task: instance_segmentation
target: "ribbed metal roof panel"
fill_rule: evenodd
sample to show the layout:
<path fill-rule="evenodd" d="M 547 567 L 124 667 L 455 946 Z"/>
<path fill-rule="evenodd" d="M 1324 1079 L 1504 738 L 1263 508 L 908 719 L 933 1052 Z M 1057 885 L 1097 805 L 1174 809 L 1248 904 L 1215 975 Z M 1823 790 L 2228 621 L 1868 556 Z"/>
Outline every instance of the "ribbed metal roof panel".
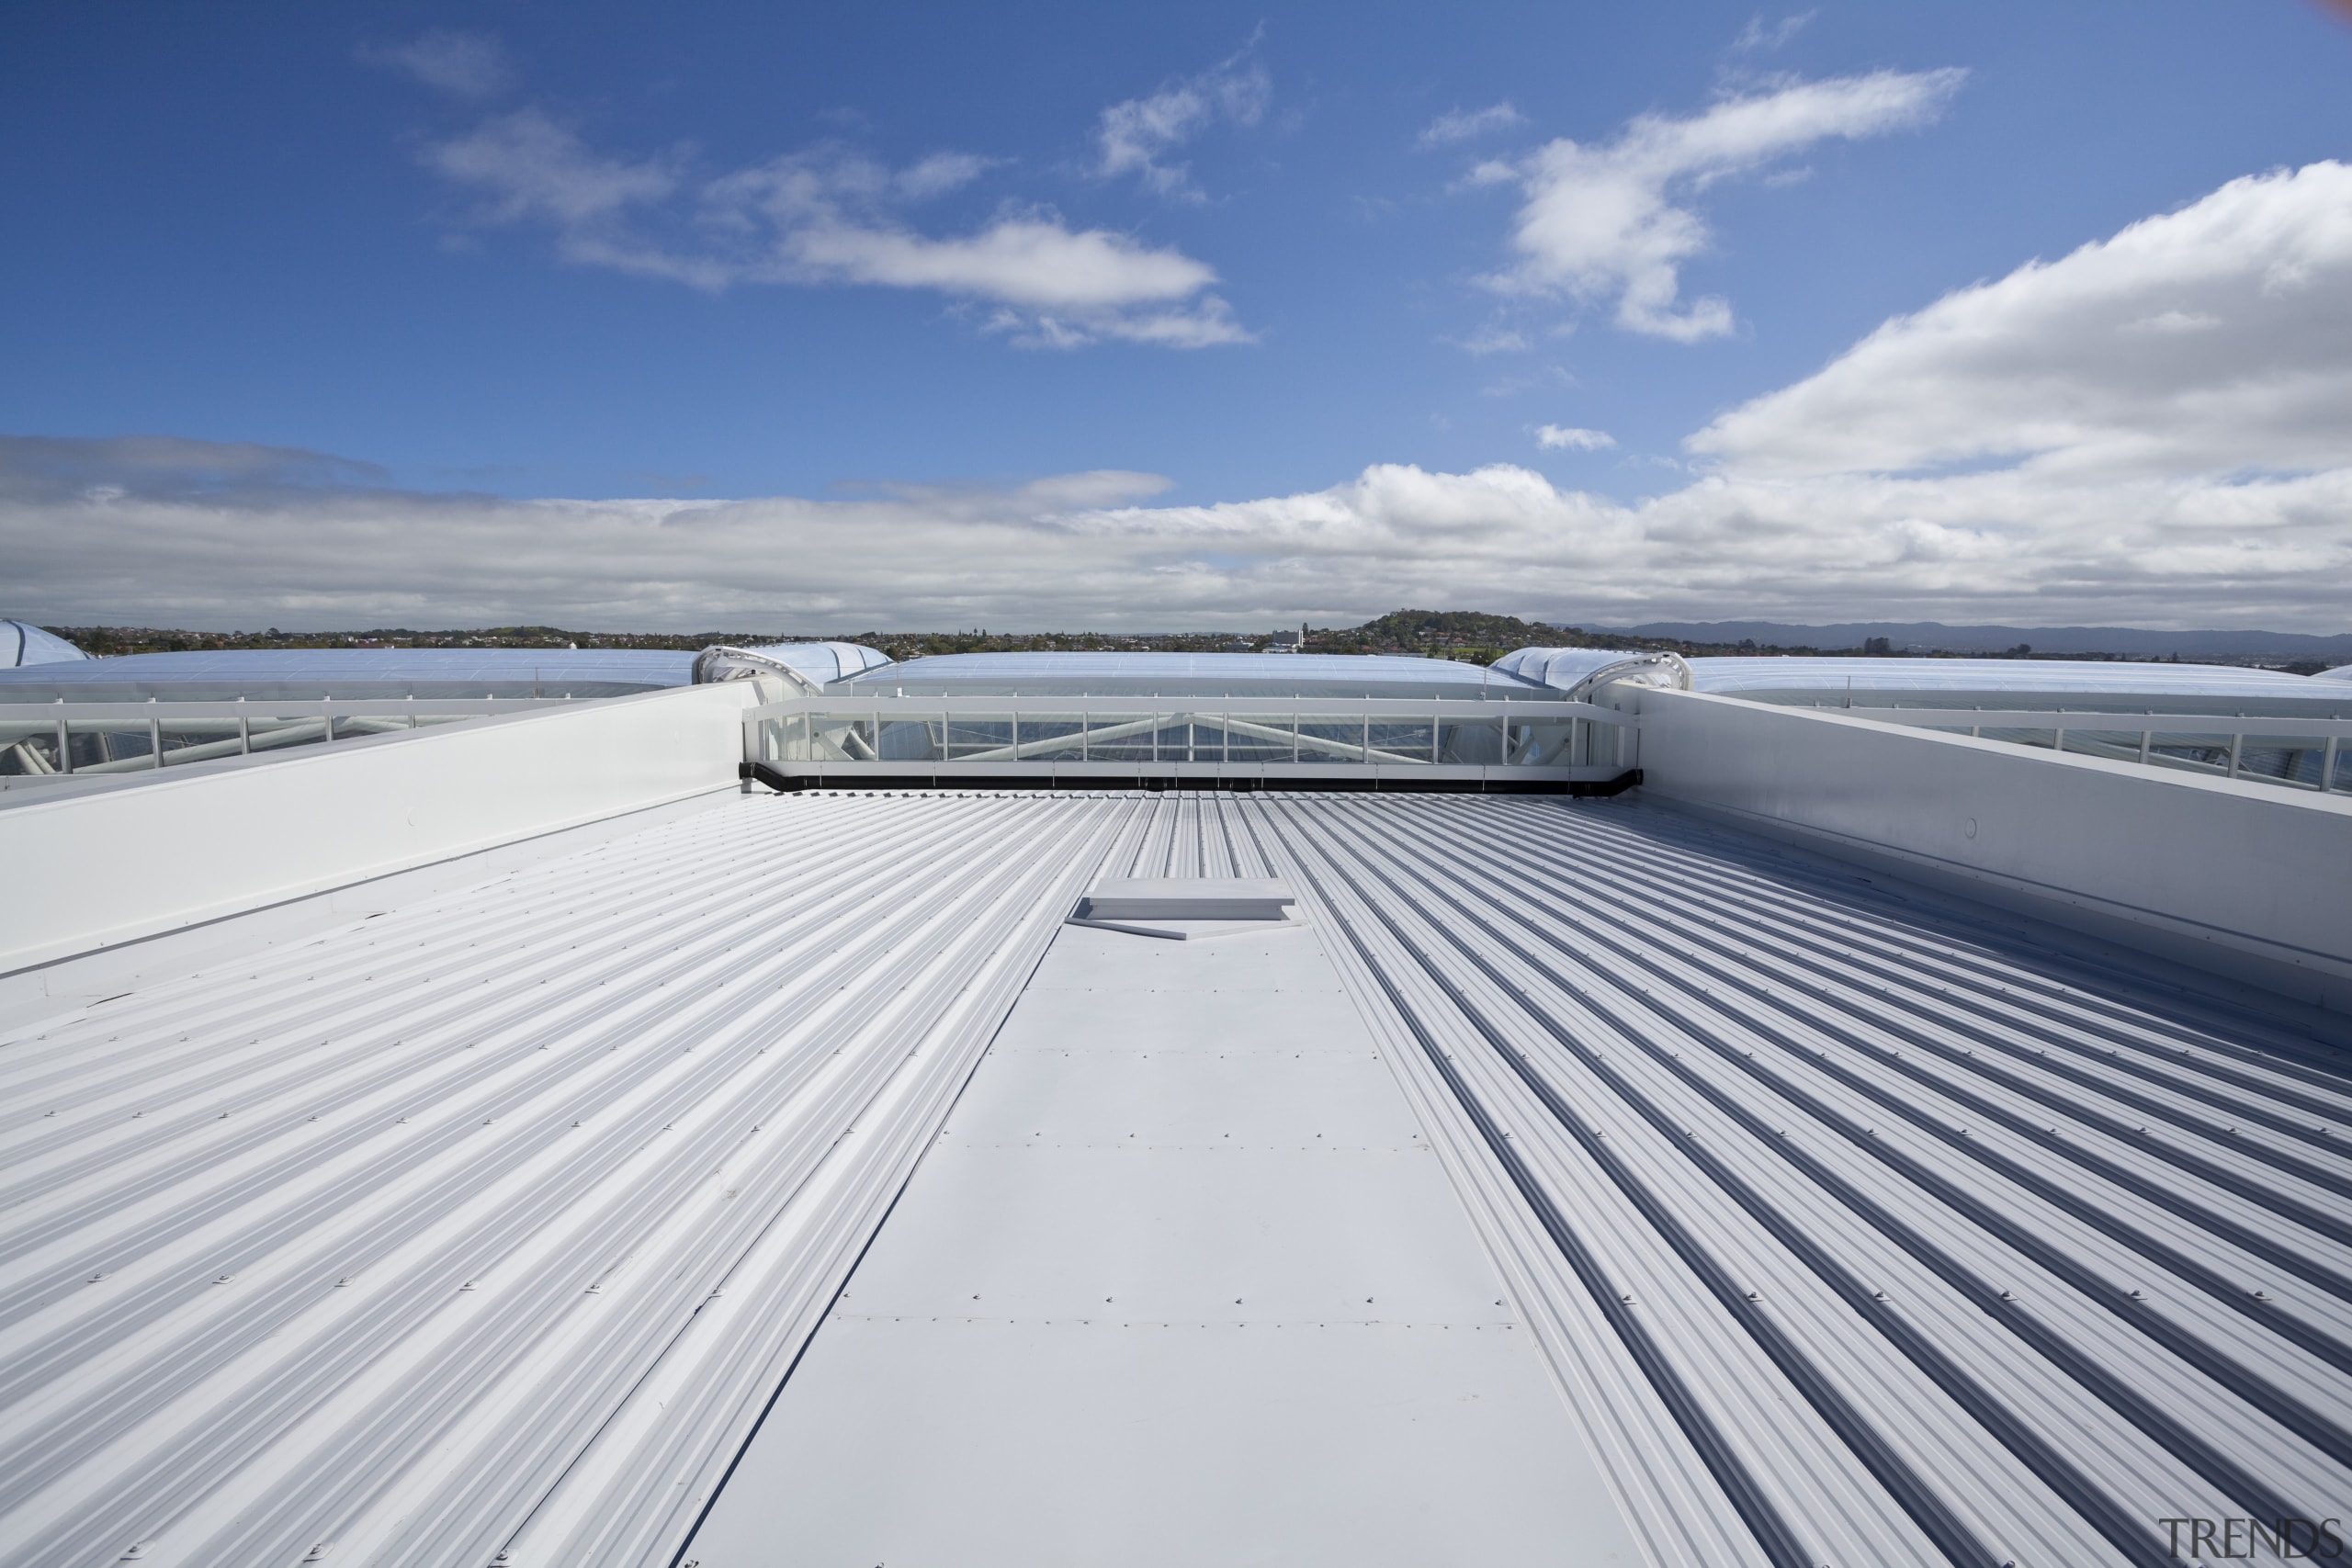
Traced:
<path fill-rule="evenodd" d="M 2038 953 L 1997 931 L 1643 809 L 1486 802 L 1327 802 L 1297 797 L 1266 807 L 1274 861 L 1349 937 L 1362 1004 L 1385 1018 L 1460 1152 L 1489 1232 L 1522 1258 L 1564 1380 L 1618 1389 L 1596 1406 L 1602 1450 L 1684 1460 L 1679 1486 L 1725 1504 L 1765 1562 L 2164 1562 L 2165 1517 L 2325 1517 L 2350 1479 L 2352 1167 L 2340 1151 L 2352 1107 L 2340 1057 L 2258 1020 L 2064 954 Z M 1528 1240 L 1531 1213 L 1554 1256 Z"/>
<path fill-rule="evenodd" d="M 1070 903 L 1139 822 L 1134 802 L 967 799 L 743 802 L 228 969 L 129 996 L 0 1051 L 0 1562 L 109 1562 L 137 1544 L 151 1563 L 290 1562 L 320 1542 L 355 1562 L 483 1562 L 526 1536 L 540 1562 L 645 1562 L 674 1544 L 795 1354 Z"/>
<path fill-rule="evenodd" d="M 329 1562 L 665 1562 L 689 1530 L 1080 891 L 1099 875 L 1283 876 L 1301 897 L 1645 1540 L 1668 1563 L 2163 1562 L 2165 1517 L 2330 1517 L 2352 1481 L 2352 1080 L 2339 1054 L 2279 1021 L 1660 810 L 1544 797 L 813 795 L 743 800 L 266 955 L 107 1002 L 0 1049 L 0 1563 L 266 1563 L 330 1546 Z"/>

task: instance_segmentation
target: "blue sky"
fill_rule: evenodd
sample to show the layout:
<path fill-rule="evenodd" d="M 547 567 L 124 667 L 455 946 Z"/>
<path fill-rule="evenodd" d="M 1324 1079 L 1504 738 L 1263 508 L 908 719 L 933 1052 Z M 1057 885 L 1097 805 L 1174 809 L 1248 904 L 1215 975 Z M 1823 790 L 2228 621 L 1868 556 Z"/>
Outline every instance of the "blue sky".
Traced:
<path fill-rule="evenodd" d="M 1679 615 L 2245 623 L 2343 629 L 2351 463 L 2311 411 L 2211 417 L 2209 393 L 2273 376 L 2308 400 L 2352 370 L 2337 275 L 2344 183 L 2308 175 L 2352 156 L 2352 24 L 2309 0 L 2232 4 L 1749 6 L 49 6 L 18 10 L 0 71 L 0 543 L 18 561 L 9 614 L 212 625 L 542 615 L 607 624 L 1240 624 L 1376 613 L 1408 598 L 1590 621 Z M 1960 366 L 1951 343 L 2090 316 L 2120 299 L 2131 311 L 2051 362 Z M 2077 285 L 2023 269 L 2173 214 L 2155 262 L 2094 255 Z M 2143 398 L 2134 355 L 2156 341 L 2195 344 L 2168 399 Z M 1863 351 L 1874 329 L 1939 304 L 1978 322 Z M 2188 296 L 2293 273 L 2295 299 L 2250 285 L 2244 314 Z"/>

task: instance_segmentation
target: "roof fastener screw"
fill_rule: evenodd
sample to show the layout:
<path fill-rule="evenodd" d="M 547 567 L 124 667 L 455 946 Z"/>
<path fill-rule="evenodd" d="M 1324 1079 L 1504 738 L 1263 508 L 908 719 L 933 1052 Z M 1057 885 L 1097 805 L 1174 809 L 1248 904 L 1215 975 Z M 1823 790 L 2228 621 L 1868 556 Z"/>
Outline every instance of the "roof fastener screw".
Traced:
<path fill-rule="evenodd" d="M 2012 1292 L 2004 1289 L 2000 1293 L 2000 1299 L 2004 1301 L 2013 1301 L 2016 1299 Z"/>
<path fill-rule="evenodd" d="M 2252 1292 L 2253 1299 L 2266 1302 L 2270 1300 L 2266 1292 L 2257 1289 Z"/>

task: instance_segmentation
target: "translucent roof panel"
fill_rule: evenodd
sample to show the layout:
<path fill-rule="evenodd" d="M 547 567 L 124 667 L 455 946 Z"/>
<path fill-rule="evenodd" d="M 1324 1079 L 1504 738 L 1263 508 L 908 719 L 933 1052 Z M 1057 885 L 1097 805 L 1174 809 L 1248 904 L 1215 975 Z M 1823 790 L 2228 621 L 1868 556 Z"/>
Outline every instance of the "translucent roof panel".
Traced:
<path fill-rule="evenodd" d="M 76 646 L 35 626 L 17 620 L 0 620 L 0 670 L 27 666 L 85 660 L 89 656 Z"/>
<path fill-rule="evenodd" d="M 1535 648 L 1520 649 L 1498 660 L 1494 668 L 1536 683 L 1561 689 L 1570 688 L 1597 670 L 1638 656 L 1631 651 L 1577 648 Z"/>
<path fill-rule="evenodd" d="M 888 655 L 869 646 L 846 642 L 826 641 L 785 643 L 743 648 L 741 651 L 786 665 L 821 686 L 893 663 Z"/>
<path fill-rule="evenodd" d="M 166 652 L 0 671 L 0 701 L 197 699 L 420 696 L 608 696 L 690 683 L 693 652 L 653 649 L 264 649 Z"/>
<path fill-rule="evenodd" d="M 1429 696 L 1448 698 L 1543 695 L 1545 688 L 1477 665 L 1416 657 L 1142 652 L 1023 651 L 939 656 L 913 660 L 854 677 L 843 689 L 874 688 L 913 695 L 1057 695 L 1198 697 Z"/>
<path fill-rule="evenodd" d="M 2343 696 L 2300 676 L 2259 669 L 2190 664 L 2010 660 L 1758 657 L 1697 657 L 1690 660 L 1697 691 L 1777 700 L 1813 701 L 1835 694 L 1868 694 L 1872 705 L 2039 707 L 2083 706 L 2097 709 L 2152 706 L 2167 711 L 2256 711 L 2249 704 L 2343 701 Z"/>

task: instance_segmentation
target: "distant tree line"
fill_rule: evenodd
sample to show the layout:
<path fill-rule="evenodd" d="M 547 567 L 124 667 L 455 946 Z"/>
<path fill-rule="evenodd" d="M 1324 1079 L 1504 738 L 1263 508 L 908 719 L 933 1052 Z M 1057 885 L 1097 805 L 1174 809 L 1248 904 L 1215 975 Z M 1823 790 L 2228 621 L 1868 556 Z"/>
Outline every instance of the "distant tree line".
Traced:
<path fill-rule="evenodd" d="M 164 651 L 256 649 L 455 648 L 698 649 L 718 643 L 751 645 L 797 640 L 843 640 L 876 647 L 898 660 L 956 653 L 1080 649 L 1113 651 L 1265 651 L 1298 634 L 1236 631 L 1141 633 L 1053 632 L 991 633 L 983 628 L 945 632 L 717 630 L 687 633 L 581 632 L 541 625 L 431 631 L 397 627 L 340 632 L 234 631 L 205 632 L 131 626 L 58 626 L 44 627 L 96 657 Z M 1306 653 L 1417 655 L 1487 664 L 1522 647 L 1591 647 L 1713 656 L 1752 654 L 1840 657 L 1989 657 L 1985 654 L 1895 649 L 1883 636 L 1849 648 L 1694 642 L 1553 625 L 1481 612 L 1399 609 L 1353 627 L 1303 628 Z M 2100 653 L 2041 654 L 2022 643 L 1992 657 L 2114 660 L 2128 656 Z M 2234 660 L 2265 663 L 2302 674 L 2323 666 Z"/>

